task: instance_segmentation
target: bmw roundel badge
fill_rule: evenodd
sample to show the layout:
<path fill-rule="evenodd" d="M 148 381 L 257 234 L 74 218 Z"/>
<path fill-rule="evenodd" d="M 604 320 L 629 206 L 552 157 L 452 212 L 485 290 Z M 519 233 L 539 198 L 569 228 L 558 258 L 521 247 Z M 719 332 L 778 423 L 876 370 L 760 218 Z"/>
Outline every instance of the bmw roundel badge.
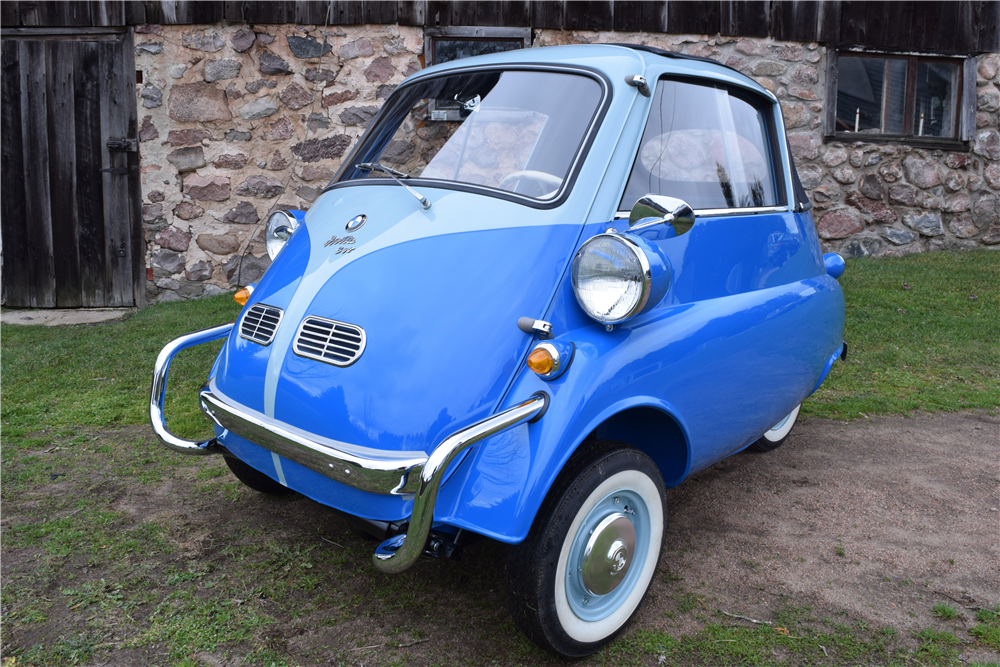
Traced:
<path fill-rule="evenodd" d="M 346 226 L 346 230 L 349 232 L 355 231 L 363 226 L 367 219 L 367 215 L 361 214 L 356 216 L 349 221 Z"/>

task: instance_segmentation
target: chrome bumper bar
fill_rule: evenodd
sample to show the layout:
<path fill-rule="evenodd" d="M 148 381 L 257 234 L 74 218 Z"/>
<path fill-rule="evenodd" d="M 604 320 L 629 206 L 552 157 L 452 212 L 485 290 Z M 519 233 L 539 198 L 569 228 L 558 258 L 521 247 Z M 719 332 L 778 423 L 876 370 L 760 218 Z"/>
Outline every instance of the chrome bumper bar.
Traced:
<path fill-rule="evenodd" d="M 433 514 L 439 489 L 448 466 L 461 452 L 484 439 L 525 422 L 535 421 L 543 415 L 548 403 L 548 396 L 540 392 L 520 404 L 452 434 L 434 449 L 421 470 L 408 532 L 389 539 L 380 544 L 373 556 L 373 562 L 379 570 L 389 573 L 402 572 L 414 564 L 424 550 L 433 520 Z"/>
<path fill-rule="evenodd" d="M 380 570 L 389 573 L 401 572 L 412 566 L 423 552 L 431 529 L 437 496 L 446 470 L 459 454 L 480 441 L 523 423 L 538 421 L 548 406 L 548 394 L 538 392 L 522 403 L 467 427 L 449 436 L 427 456 L 422 454 L 372 452 L 307 433 L 227 400 L 212 384 L 200 392 L 202 410 L 221 427 L 284 457 L 349 486 L 370 492 L 386 494 L 414 494 L 414 503 L 407 534 L 400 534 L 380 544 L 373 556 L 374 565 Z M 183 349 L 228 336 L 234 322 L 183 336 L 172 341 L 160 352 L 155 365 L 150 402 L 150 417 L 155 434 L 164 446 L 184 454 L 209 454 L 223 451 L 215 438 L 201 442 L 185 440 L 170 433 L 165 424 L 164 403 L 168 370 L 175 355 Z"/>
<path fill-rule="evenodd" d="M 187 454 L 206 455 L 220 452 L 216 438 L 201 442 L 183 439 L 173 434 L 168 430 L 165 422 L 164 405 L 169 367 L 176 354 L 184 349 L 215 340 L 227 337 L 235 323 L 230 323 L 199 331 L 177 338 L 166 345 L 159 354 L 155 363 L 150 400 L 150 420 L 155 434 L 163 445 L 173 450 Z"/>
<path fill-rule="evenodd" d="M 385 452 L 365 450 L 303 431 L 237 404 L 220 393 L 213 383 L 200 391 L 201 406 L 204 412 L 221 427 L 277 454 L 344 484 L 367 492 L 398 495 L 416 492 L 417 475 L 428 458 L 423 452 Z"/>

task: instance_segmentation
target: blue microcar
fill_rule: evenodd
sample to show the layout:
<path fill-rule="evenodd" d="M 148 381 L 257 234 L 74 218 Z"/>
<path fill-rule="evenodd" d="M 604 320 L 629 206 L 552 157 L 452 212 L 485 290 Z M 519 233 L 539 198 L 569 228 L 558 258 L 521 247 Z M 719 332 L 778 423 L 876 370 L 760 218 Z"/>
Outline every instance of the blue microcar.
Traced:
<path fill-rule="evenodd" d="M 823 254 L 788 148 L 778 99 L 751 79 L 714 61 L 629 45 L 584 45 L 522 50 L 455 61 L 418 72 L 396 89 L 309 212 L 277 211 L 267 220 L 267 249 L 273 263 L 259 282 L 242 291 L 247 300 L 237 322 L 182 336 L 163 349 L 156 363 L 150 407 L 153 427 L 163 445 L 186 454 L 221 454 L 236 477 L 253 489 L 272 494 L 298 492 L 347 515 L 384 540 L 373 553 L 373 566 L 388 573 L 405 571 L 420 557 L 454 558 L 464 545 L 483 537 L 511 544 L 507 576 L 513 621 L 537 644 L 564 657 L 586 656 L 614 638 L 638 609 L 661 557 L 666 513 L 664 489 L 742 449 L 773 450 L 785 440 L 804 401 L 845 353 L 841 257 Z M 220 338 L 226 341 L 199 397 L 217 436 L 206 442 L 186 441 L 166 430 L 163 409 L 168 367 L 178 350 Z"/>

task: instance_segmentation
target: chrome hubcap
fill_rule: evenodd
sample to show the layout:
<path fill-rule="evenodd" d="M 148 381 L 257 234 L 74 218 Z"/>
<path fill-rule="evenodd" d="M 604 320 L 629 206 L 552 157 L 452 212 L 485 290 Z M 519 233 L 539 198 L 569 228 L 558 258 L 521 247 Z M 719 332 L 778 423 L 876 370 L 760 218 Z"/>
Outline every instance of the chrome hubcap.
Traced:
<path fill-rule="evenodd" d="M 616 512 L 604 518 L 594 529 L 588 540 L 584 551 L 581 577 L 585 590 L 594 595 L 605 595 L 616 589 L 625 578 L 631 564 L 635 552 L 636 534 L 632 521 L 624 513 Z"/>

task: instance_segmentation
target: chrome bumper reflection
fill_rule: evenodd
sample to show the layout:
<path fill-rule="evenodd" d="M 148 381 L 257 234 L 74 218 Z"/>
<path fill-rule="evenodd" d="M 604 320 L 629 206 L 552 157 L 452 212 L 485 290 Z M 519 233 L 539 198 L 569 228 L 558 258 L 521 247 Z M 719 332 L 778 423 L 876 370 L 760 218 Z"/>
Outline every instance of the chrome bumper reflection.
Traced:
<path fill-rule="evenodd" d="M 350 446 L 300 430 L 237 404 L 219 391 L 213 381 L 200 395 L 202 409 L 213 421 L 223 428 L 279 455 L 344 484 L 365 491 L 382 494 L 411 494 L 416 491 L 419 473 L 428 458 L 424 453 L 354 452 L 346 450 Z"/>
<path fill-rule="evenodd" d="M 379 570 L 389 573 L 402 572 L 414 564 L 423 552 L 432 524 L 437 495 L 445 473 L 450 463 L 463 451 L 484 439 L 525 422 L 535 421 L 543 415 L 548 403 L 548 396 L 540 391 L 524 402 L 457 432 L 445 439 L 431 454 L 419 475 L 419 483 L 407 534 L 398 535 L 380 544 L 373 556 L 373 562 Z"/>
<path fill-rule="evenodd" d="M 407 533 L 396 536 L 380 544 L 373 556 L 374 563 L 379 570 L 390 573 L 402 572 L 413 565 L 422 554 L 430 534 L 438 491 L 449 465 L 466 449 L 487 438 L 524 423 L 539 420 L 548 406 L 548 394 L 538 392 L 522 403 L 458 431 L 448 437 L 427 456 L 410 452 L 393 454 L 360 448 L 320 437 L 274 420 L 227 399 L 216 387 L 213 380 L 200 394 L 202 410 L 221 427 L 286 458 L 352 487 L 369 492 L 385 494 L 414 494 L 414 503 Z M 175 355 L 185 348 L 226 337 L 234 325 L 231 323 L 179 337 L 163 348 L 156 361 L 150 401 L 150 415 L 153 429 L 161 443 L 173 450 L 188 454 L 220 453 L 224 451 L 215 438 L 201 442 L 185 440 L 170 433 L 165 424 L 164 403 L 168 370 Z"/>
<path fill-rule="evenodd" d="M 192 441 L 181 438 L 171 433 L 165 424 L 164 404 L 169 367 L 174 357 L 181 350 L 228 336 L 235 323 L 229 323 L 223 325 L 199 331 L 177 338 L 166 345 L 159 354 L 155 363 L 150 400 L 150 420 L 155 434 L 163 445 L 180 453 L 201 455 L 216 453 L 220 451 L 214 438 L 206 441 Z"/>

